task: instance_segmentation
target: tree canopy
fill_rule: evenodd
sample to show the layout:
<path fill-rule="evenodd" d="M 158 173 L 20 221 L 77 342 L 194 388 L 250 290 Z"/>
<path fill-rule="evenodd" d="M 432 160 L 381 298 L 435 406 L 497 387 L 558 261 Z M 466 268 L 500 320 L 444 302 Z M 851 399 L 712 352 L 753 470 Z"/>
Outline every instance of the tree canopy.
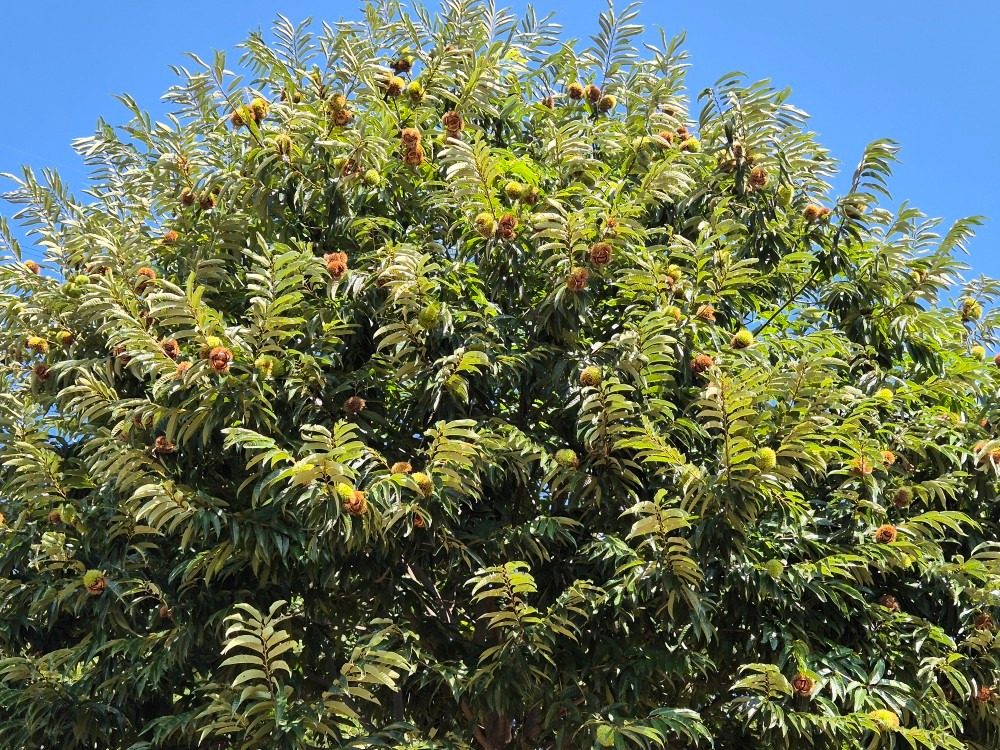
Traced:
<path fill-rule="evenodd" d="M 158 121 L 124 95 L 131 119 L 74 144 L 93 173 L 84 195 L 74 197 L 54 172 L 21 171 L 6 197 L 42 261 L 30 261 L 7 222 L 0 223 L 0 629 L 0 746 L 120 749 L 371 748 L 477 750 L 588 748 L 995 748 L 1000 745 L 997 686 L 1000 602 L 998 398 L 996 282 L 964 279 L 960 257 L 978 219 L 947 227 L 887 198 L 894 143 L 872 142 L 840 196 L 830 186 L 838 168 L 784 90 L 731 73 L 703 92 L 686 91 L 683 41 L 643 30 L 635 6 L 601 13 L 590 41 L 569 41 L 551 17 L 517 16 L 480 0 L 445 0 L 439 11 L 376 0 L 352 22 L 295 24 L 279 16 L 270 35 L 251 34 L 237 63 L 192 56 L 165 97 L 170 113 Z"/>

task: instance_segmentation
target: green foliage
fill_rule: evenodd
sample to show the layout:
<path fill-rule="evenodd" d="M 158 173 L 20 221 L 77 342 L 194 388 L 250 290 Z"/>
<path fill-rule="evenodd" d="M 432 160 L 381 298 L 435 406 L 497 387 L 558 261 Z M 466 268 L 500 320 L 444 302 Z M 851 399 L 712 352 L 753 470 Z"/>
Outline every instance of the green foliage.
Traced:
<path fill-rule="evenodd" d="M 960 278 L 976 218 L 943 230 L 912 207 L 885 208 L 895 144 L 879 140 L 866 149 L 845 196 L 829 196 L 835 166 L 785 92 L 731 73 L 690 102 L 680 40 L 645 41 L 634 6 L 602 13 L 590 47 L 568 46 L 551 18 L 514 16 L 480 0 L 447 0 L 439 13 L 378 0 L 354 23 L 294 25 L 279 16 L 270 41 L 257 33 L 243 44 L 240 65 L 193 56 L 166 97 L 172 113 L 157 123 L 125 96 L 132 120 L 75 144 L 94 174 L 85 200 L 72 197 L 55 173 L 23 170 L 6 196 L 44 259 L 36 274 L 5 222 L 0 223 L 0 431 L 0 747 L 130 749 L 258 748 L 537 749 L 543 748 L 994 748 L 999 745 L 1000 547 L 997 369 L 986 351 L 998 345 L 997 281 Z"/>

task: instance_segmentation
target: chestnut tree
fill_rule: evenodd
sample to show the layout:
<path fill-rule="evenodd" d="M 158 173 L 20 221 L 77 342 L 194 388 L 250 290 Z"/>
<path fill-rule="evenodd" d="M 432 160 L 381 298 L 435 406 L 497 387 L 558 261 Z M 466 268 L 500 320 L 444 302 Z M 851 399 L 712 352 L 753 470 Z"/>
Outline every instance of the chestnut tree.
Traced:
<path fill-rule="evenodd" d="M 704 92 L 686 92 L 682 41 L 643 31 L 634 6 L 601 13 L 592 39 L 574 43 L 550 17 L 516 16 L 481 0 L 445 0 L 439 11 L 374 0 L 351 22 L 294 24 L 280 16 L 270 35 L 251 34 L 237 63 L 192 56 L 165 97 L 170 113 L 156 121 L 126 95 L 130 120 L 75 143 L 93 173 L 84 195 L 74 197 L 52 171 L 14 175 L 6 196 L 31 248 L 4 222 L 0 236 L 0 746 L 124 749 L 371 748 L 477 750 L 589 748 L 997 748 L 1000 592 L 997 406 L 995 281 L 963 279 L 962 253 L 977 219 L 946 227 L 887 199 L 894 143 L 872 142 L 839 196 L 830 187 L 837 168 L 785 91 L 732 73 Z"/>

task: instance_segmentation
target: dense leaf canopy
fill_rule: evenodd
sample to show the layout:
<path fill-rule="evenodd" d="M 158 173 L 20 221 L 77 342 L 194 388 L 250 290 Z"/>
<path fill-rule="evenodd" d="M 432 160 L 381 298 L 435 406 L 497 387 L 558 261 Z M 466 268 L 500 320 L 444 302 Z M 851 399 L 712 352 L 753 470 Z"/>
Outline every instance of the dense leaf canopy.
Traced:
<path fill-rule="evenodd" d="M 999 287 L 988 279 L 964 283 L 959 259 L 976 219 L 943 230 L 913 208 L 885 209 L 894 144 L 879 140 L 866 149 L 843 197 L 830 196 L 836 166 L 784 92 L 732 73 L 695 98 L 685 92 L 681 42 L 643 32 L 634 7 L 602 14 L 591 42 L 570 43 L 550 18 L 516 17 L 479 0 L 446 0 L 438 13 L 378 0 L 354 23 L 295 25 L 280 17 L 270 37 L 250 36 L 238 65 L 193 58 L 166 97 L 171 113 L 158 123 L 125 96 L 132 120 L 75 144 L 94 173 L 84 198 L 72 197 L 54 173 L 21 172 L 7 198 L 44 258 L 33 264 L 3 223 L 0 275 L 0 746 L 8 748 L 478 748 L 991 748 L 998 747 L 998 511 L 997 368 L 988 357 L 1000 317 L 987 311 Z"/>

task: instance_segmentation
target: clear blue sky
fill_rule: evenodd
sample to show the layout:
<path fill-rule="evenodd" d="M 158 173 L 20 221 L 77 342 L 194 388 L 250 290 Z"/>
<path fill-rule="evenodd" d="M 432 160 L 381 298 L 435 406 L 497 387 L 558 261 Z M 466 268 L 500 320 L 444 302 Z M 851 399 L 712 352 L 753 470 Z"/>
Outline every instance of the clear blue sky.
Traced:
<path fill-rule="evenodd" d="M 692 95 L 727 71 L 737 70 L 793 88 L 793 102 L 810 113 L 823 141 L 849 173 L 865 143 L 882 136 L 901 142 L 901 158 L 892 185 L 895 200 L 908 199 L 929 215 L 950 218 L 981 213 L 989 218 L 971 247 L 972 274 L 1000 275 L 1000 256 L 994 251 L 1000 239 L 1000 108 L 996 96 L 1000 59 L 1000 5 L 992 0 L 973 0 L 945 4 L 896 0 L 842 0 L 836 3 L 667 1 L 647 0 L 641 18 L 647 26 L 661 25 L 671 34 L 686 30 L 693 65 L 690 80 Z M 125 3 L 108 0 L 40 2 L 7 2 L 0 37 L 0 66 L 6 113 L 0 119 L 0 171 L 14 171 L 23 163 L 57 168 L 76 192 L 84 185 L 85 173 L 69 144 L 73 138 L 90 134 L 99 115 L 116 124 L 128 117 L 112 95 L 127 91 L 154 114 L 164 111 L 158 97 L 173 81 L 168 65 L 184 63 L 183 51 L 195 51 L 204 57 L 217 48 L 230 49 L 252 29 L 267 28 L 277 11 L 297 21 L 308 16 L 330 20 L 358 17 L 355 0 L 244 0 L 238 3 L 185 0 Z M 554 10 L 570 37 L 585 38 L 594 28 L 604 0 L 545 0 L 534 4 L 539 11 Z"/>

